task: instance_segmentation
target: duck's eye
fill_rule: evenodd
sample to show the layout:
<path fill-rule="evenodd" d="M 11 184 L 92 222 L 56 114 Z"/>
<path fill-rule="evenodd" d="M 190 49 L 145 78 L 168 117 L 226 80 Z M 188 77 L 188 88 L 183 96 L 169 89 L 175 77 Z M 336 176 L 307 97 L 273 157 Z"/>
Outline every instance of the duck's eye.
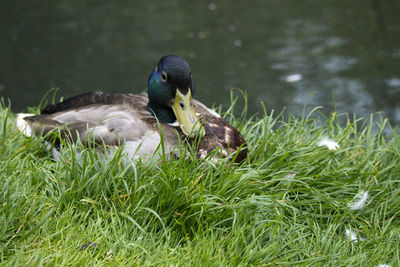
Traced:
<path fill-rule="evenodd" d="M 163 82 L 166 82 L 168 77 L 167 78 L 167 74 L 163 71 L 161 73 L 161 78 Z"/>
<path fill-rule="evenodd" d="M 185 108 L 185 106 L 183 102 L 178 103 L 180 104 L 180 106 L 182 109 L 183 111 Z"/>

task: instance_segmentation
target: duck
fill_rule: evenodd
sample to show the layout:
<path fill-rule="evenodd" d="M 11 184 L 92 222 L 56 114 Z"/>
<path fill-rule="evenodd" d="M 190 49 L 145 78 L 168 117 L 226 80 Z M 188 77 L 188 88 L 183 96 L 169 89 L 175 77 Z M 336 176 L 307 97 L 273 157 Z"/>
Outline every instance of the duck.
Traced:
<path fill-rule="evenodd" d="M 213 157 L 226 158 L 237 163 L 243 162 L 247 157 L 248 149 L 242 134 L 225 120 L 215 111 L 193 98 L 195 94 L 195 87 L 189 64 L 180 56 L 168 55 L 161 58 L 149 76 L 147 84 L 147 93 L 133 94 L 113 94 L 97 91 L 86 93 L 66 99 L 58 103 L 45 106 L 38 115 L 22 113 L 17 115 L 17 126 L 21 132 L 27 136 L 44 136 L 49 139 L 57 137 L 74 142 L 80 142 L 85 145 L 91 143 L 117 148 L 122 146 L 128 157 L 135 159 L 149 157 L 157 151 L 162 143 L 163 147 L 163 153 L 180 157 L 176 147 L 184 143 L 186 151 L 195 151 L 196 158 L 207 158 L 212 151 L 217 150 Z M 51 140 L 56 149 L 60 149 L 60 140 Z M 55 131 L 60 131 L 58 135 L 48 134 Z"/>

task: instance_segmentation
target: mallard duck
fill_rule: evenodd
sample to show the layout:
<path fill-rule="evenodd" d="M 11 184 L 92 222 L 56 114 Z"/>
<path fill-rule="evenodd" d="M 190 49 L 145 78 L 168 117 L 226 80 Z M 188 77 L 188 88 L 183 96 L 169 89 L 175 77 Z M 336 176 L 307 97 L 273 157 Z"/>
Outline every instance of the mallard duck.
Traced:
<path fill-rule="evenodd" d="M 219 148 L 217 155 L 234 159 L 236 163 L 243 161 L 247 156 L 247 149 L 244 138 L 237 129 L 230 125 L 216 112 L 208 108 L 203 104 L 191 97 L 195 95 L 195 89 L 189 64 L 183 58 L 173 55 L 163 56 L 148 78 L 148 94 L 144 93 L 135 95 L 129 94 L 108 94 L 97 91 L 83 94 L 65 100 L 56 104 L 51 104 L 42 109 L 40 115 L 22 114 L 18 116 L 18 127 L 26 134 L 45 135 L 57 129 L 61 131 L 61 136 L 75 141 L 79 139 L 84 144 L 89 141 L 110 146 L 119 146 L 124 142 L 124 149 L 130 157 L 136 158 L 148 156 L 154 153 L 159 146 L 162 134 L 165 153 L 173 153 L 175 147 L 183 140 L 186 145 L 195 147 L 198 158 L 204 158 L 212 151 Z"/>

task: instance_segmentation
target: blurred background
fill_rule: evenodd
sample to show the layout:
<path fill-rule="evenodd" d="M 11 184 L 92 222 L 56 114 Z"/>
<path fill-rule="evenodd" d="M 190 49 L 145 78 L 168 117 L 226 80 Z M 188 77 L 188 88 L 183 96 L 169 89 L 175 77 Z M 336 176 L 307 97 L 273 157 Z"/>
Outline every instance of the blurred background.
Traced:
<path fill-rule="evenodd" d="M 334 102 L 339 113 L 344 112 L 355 113 L 359 116 L 368 117 L 371 112 L 380 112 L 395 125 L 400 125 L 400 0 L 270 0 L 248 1 L 229 0 L 212 2 L 175 0 L 153 1 L 103 1 L 99 0 L 63 1 L 30 1 L 0 0 L 0 96 L 10 100 L 14 112 L 26 111 L 26 106 L 36 106 L 50 88 L 59 88 L 58 97 L 68 97 L 88 91 L 101 90 L 106 92 L 139 93 L 146 89 L 148 75 L 162 56 L 168 54 L 176 54 L 185 58 L 191 66 L 196 85 L 198 99 L 208 105 L 222 104 L 226 107 L 230 103 L 229 94 L 231 88 L 240 88 L 247 91 L 249 99 L 249 113 L 262 112 L 261 100 L 265 103 L 267 110 L 286 111 L 299 116 L 306 101 L 308 110 L 321 105 L 325 114 L 334 110 Z"/>

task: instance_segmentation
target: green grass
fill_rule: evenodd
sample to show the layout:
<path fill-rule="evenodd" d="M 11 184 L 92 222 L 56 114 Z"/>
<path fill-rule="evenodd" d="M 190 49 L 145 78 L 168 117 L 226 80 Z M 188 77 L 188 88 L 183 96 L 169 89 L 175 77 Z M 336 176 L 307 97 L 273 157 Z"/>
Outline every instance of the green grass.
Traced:
<path fill-rule="evenodd" d="M 228 118 L 232 124 L 239 127 L 249 145 L 249 157 L 241 166 L 233 167 L 224 160 L 215 165 L 202 160 L 174 159 L 150 166 L 145 162 L 130 166 L 125 166 L 120 152 L 104 161 L 93 149 L 67 144 L 65 157 L 60 161 L 54 161 L 42 141 L 24 137 L 16 128 L 14 114 L 3 104 L 0 111 L 0 261 L 2 266 L 48 265 L 149 266 L 238 266 L 252 265 L 263 266 L 297 265 L 326 266 L 374 266 L 384 263 L 399 267 L 400 221 L 400 136 L 384 119 L 372 124 L 373 119 L 363 120 L 335 114 L 322 120 L 312 119 L 311 114 L 298 118 L 264 113 L 260 118 L 244 119 L 246 114 L 236 117 L 228 110 Z M 370 194 L 364 209 L 353 211 L 346 206 L 362 189 Z M 326 135 L 341 144 L 336 152 L 317 146 L 317 141 Z M 345 234 L 347 228 L 357 233 L 358 242 L 352 242 Z M 79 248 L 89 242 L 97 243 L 97 247 Z M 338 122 L 348 120 L 344 127 Z"/>

